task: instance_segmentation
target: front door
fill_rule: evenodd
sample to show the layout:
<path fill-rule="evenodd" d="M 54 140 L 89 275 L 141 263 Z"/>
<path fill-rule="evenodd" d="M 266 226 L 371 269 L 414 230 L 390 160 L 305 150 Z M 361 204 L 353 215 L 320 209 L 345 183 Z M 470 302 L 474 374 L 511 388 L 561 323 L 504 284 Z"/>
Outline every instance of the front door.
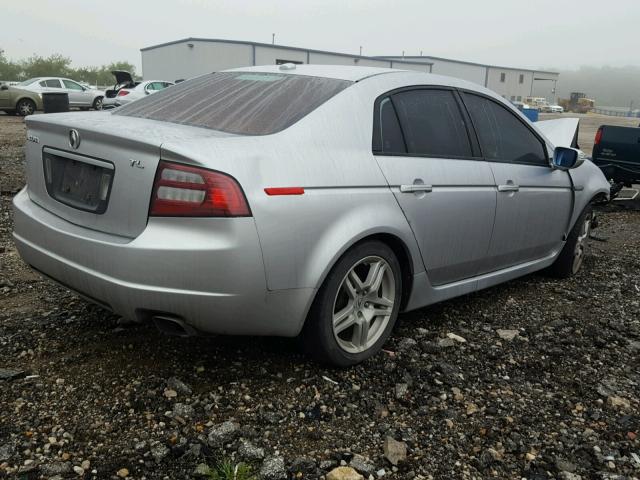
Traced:
<path fill-rule="evenodd" d="M 569 172 L 551 169 L 545 142 L 513 112 L 493 99 L 465 92 L 462 96 L 473 121 L 484 157 L 491 167 L 496 184 L 497 202 L 495 225 L 490 248 L 481 272 L 489 272 L 540 259 L 558 252 L 563 245 L 563 237 L 567 231 L 573 207 L 573 193 Z"/>
<path fill-rule="evenodd" d="M 389 93 L 376 102 L 374 129 L 374 154 L 416 237 L 430 282 L 434 285 L 441 285 L 472 277 L 477 274 L 489 247 L 496 206 L 496 195 L 492 173 L 487 162 L 474 158 L 470 138 L 461 111 L 461 105 L 451 89 L 416 88 Z"/>
<path fill-rule="evenodd" d="M 64 89 L 69 95 L 69 102 L 70 106 L 79 106 L 86 107 L 91 106 L 91 97 L 84 87 L 77 83 L 73 81 L 67 79 L 63 79 Z"/>

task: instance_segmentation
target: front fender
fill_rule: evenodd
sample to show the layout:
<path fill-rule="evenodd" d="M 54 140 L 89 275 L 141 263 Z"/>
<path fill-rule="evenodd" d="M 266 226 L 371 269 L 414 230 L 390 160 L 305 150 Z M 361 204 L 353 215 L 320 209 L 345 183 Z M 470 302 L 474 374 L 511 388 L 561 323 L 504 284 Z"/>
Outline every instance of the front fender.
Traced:
<path fill-rule="evenodd" d="M 574 194 L 574 205 L 572 217 L 570 223 L 570 230 L 572 229 L 583 210 L 596 196 L 603 195 L 608 199 L 610 194 L 610 185 L 603 173 L 592 161 L 586 160 L 583 164 L 576 168 L 569 171 L 573 186 Z"/>

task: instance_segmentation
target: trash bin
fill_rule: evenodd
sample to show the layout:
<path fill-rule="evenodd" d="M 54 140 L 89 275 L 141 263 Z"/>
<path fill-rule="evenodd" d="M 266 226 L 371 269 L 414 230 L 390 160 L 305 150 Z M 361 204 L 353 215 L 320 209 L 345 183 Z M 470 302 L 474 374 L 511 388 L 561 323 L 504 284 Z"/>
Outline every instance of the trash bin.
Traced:
<path fill-rule="evenodd" d="M 69 98 L 68 93 L 62 92 L 48 92 L 46 93 L 42 93 L 43 105 L 44 113 L 48 113 L 69 112 Z"/>
<path fill-rule="evenodd" d="M 524 108 L 523 107 L 522 112 L 531 122 L 537 122 L 539 117 L 539 111 L 536 109 L 528 108 Z"/>

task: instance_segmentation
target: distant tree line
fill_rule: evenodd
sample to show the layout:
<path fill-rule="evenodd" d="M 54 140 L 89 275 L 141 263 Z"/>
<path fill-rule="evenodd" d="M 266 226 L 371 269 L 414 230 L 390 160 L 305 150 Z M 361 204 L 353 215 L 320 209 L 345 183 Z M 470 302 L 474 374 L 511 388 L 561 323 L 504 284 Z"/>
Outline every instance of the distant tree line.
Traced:
<path fill-rule="evenodd" d="M 71 66 L 71 59 L 59 54 L 55 54 L 45 57 L 33 55 L 25 59 L 14 61 L 7 58 L 0 48 L 0 80 L 9 81 L 21 81 L 30 78 L 46 76 L 65 77 L 95 85 L 110 85 L 114 83 L 114 78 L 110 71 L 117 70 L 123 70 L 128 71 L 135 76 L 135 66 L 126 61 L 114 62 L 107 65 L 75 68 Z"/>

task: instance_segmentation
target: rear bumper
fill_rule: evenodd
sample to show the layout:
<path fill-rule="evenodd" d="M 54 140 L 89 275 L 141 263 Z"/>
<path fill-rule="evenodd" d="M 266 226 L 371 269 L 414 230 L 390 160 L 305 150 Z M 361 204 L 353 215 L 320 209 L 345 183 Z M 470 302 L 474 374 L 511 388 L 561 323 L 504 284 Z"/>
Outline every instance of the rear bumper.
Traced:
<path fill-rule="evenodd" d="M 25 188 L 14 199 L 14 241 L 21 256 L 27 263 L 51 278 L 127 318 L 140 320 L 155 312 L 176 316 L 198 331 L 207 333 L 292 336 L 299 333 L 308 307 L 314 295 L 314 289 L 299 289 L 267 291 L 262 255 L 253 218 L 152 218 L 143 232 L 135 239 L 105 234 L 75 225 L 52 214 L 31 201 Z"/>

